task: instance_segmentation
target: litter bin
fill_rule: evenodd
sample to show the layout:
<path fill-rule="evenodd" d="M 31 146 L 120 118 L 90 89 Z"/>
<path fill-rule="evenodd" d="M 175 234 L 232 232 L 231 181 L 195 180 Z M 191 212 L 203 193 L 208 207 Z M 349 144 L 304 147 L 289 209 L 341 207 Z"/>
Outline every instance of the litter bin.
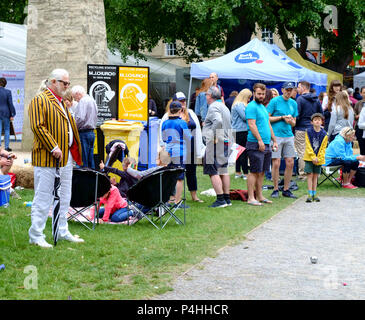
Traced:
<path fill-rule="evenodd" d="M 10 195 L 11 179 L 10 175 L 0 175 L 0 206 L 8 206 L 9 202 Z"/>
<path fill-rule="evenodd" d="M 159 138 L 159 128 L 161 121 L 158 117 L 149 117 L 149 135 L 148 132 L 148 122 L 143 120 L 144 129 L 141 133 L 140 139 L 139 156 L 138 166 L 138 170 L 142 171 L 156 166 L 156 159 L 158 154 Z"/>
<path fill-rule="evenodd" d="M 104 137 L 104 160 L 106 156 L 105 146 L 110 142 L 117 139 L 122 140 L 127 144 L 129 151 L 129 156 L 135 159 L 138 164 L 138 156 L 140 140 L 140 135 L 144 125 L 139 122 L 134 121 L 114 120 L 109 121 L 105 121 L 99 128 L 103 131 Z M 116 161 L 113 166 L 114 167 L 122 171 L 122 165 L 120 161 Z M 120 177 L 114 175 L 114 176 L 119 183 Z"/>

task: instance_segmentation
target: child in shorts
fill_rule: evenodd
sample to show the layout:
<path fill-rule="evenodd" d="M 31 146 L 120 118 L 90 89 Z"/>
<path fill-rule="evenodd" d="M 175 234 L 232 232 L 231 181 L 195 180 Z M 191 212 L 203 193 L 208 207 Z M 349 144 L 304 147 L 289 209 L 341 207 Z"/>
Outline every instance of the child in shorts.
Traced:
<path fill-rule="evenodd" d="M 325 153 L 328 139 L 326 131 L 321 127 L 324 117 L 322 113 L 316 113 L 311 116 L 311 121 L 312 127 L 307 130 L 305 136 L 306 145 L 303 159 L 305 162 L 304 172 L 307 173 L 308 197 L 306 202 L 319 202 L 320 200 L 316 194 L 317 184 L 319 175 L 321 171 L 321 167 L 325 162 Z"/>
<path fill-rule="evenodd" d="M 191 144 L 192 137 L 186 121 L 181 119 L 182 113 L 182 104 L 178 101 L 173 101 L 169 107 L 169 118 L 162 123 L 162 139 L 165 144 L 165 149 L 169 154 L 171 158 L 171 167 L 180 167 L 185 168 L 187 149 Z M 182 193 L 184 184 L 184 172 L 178 178 L 176 186 L 175 199 L 175 204 L 179 204 L 182 197 Z M 187 208 L 189 207 L 181 202 L 179 208 Z"/>

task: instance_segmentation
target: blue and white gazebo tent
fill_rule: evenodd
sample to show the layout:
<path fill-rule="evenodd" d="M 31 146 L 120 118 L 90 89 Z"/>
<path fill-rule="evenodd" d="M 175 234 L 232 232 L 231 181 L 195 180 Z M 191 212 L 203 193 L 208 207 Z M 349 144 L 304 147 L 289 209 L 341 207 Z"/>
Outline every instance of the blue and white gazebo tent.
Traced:
<path fill-rule="evenodd" d="M 266 83 L 268 87 L 281 87 L 281 83 L 287 81 L 292 81 L 296 83 L 303 80 L 308 82 L 315 88 L 317 92 L 325 91 L 327 83 L 327 75 L 310 70 L 298 64 L 290 58 L 281 50 L 277 46 L 268 44 L 255 38 L 243 46 L 219 58 L 197 63 L 192 63 L 190 73 L 189 98 L 190 96 L 192 78 L 203 79 L 209 77 L 209 73 L 216 72 L 224 89 L 231 86 L 232 84 L 236 84 L 242 88 L 245 87 L 251 88 L 255 82 L 262 82 Z M 225 90 L 226 95 L 231 91 Z"/>

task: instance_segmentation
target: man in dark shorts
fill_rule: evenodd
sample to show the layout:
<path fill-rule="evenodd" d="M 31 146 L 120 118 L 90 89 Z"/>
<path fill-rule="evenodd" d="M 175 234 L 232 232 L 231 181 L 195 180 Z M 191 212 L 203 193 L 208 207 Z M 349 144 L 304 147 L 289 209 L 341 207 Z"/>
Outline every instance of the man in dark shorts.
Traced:
<path fill-rule="evenodd" d="M 221 91 L 216 87 L 212 86 L 206 91 L 206 96 L 209 107 L 204 123 L 202 134 L 206 144 L 206 151 L 203 160 L 203 173 L 209 175 L 217 197 L 216 201 L 209 207 L 216 208 L 230 206 L 232 205 L 229 194 L 230 190 L 230 177 L 228 173 L 228 163 L 229 151 L 233 140 L 230 117 L 230 111 L 222 101 L 221 98 Z"/>
<path fill-rule="evenodd" d="M 262 103 L 265 97 L 266 86 L 261 83 L 256 83 L 253 88 L 254 94 L 253 93 L 254 100 L 247 105 L 245 112 L 248 125 L 248 132 L 246 148 L 250 164 L 250 171 L 247 182 L 248 192 L 248 200 L 247 202 L 249 205 L 260 206 L 264 203 L 271 203 L 273 202 L 263 197 L 262 191 L 262 187 L 265 171 L 269 171 L 271 160 L 271 156 L 270 141 L 273 140 L 273 150 L 277 150 L 278 146 L 269 119 L 269 115 L 265 107 Z M 256 192 L 256 199 L 255 196 L 255 190 Z"/>

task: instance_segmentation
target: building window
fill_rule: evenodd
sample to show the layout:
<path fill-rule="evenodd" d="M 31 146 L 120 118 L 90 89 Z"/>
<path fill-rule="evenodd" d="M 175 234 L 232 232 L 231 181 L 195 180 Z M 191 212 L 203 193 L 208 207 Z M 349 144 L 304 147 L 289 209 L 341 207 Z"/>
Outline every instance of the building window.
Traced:
<path fill-rule="evenodd" d="M 176 54 L 176 43 L 166 43 L 165 46 L 165 55 L 168 56 L 175 56 Z"/>
<path fill-rule="evenodd" d="M 294 39 L 294 46 L 296 49 L 300 48 L 301 44 L 300 38 L 298 38 L 295 34 Z"/>
<path fill-rule="evenodd" d="M 266 42 L 270 44 L 273 44 L 274 43 L 273 38 L 273 32 L 265 28 L 264 28 L 262 32 L 262 39 L 265 43 Z"/>

